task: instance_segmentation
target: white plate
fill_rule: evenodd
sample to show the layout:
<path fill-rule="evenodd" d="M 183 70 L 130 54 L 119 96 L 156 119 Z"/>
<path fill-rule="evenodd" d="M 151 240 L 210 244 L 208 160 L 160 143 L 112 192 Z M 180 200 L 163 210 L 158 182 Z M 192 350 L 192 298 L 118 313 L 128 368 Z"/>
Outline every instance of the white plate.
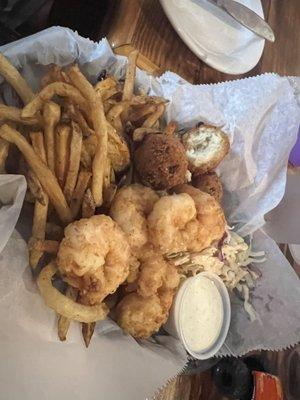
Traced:
<path fill-rule="evenodd" d="M 182 39 L 195 54 L 206 63 L 212 67 L 222 72 L 230 74 L 243 74 L 255 67 L 259 60 L 263 51 L 265 40 L 259 37 L 238 23 L 226 13 L 207 0 L 160 0 L 161 3 L 167 15 L 173 26 Z M 264 18 L 262 6 L 260 0 L 239 0 L 239 2 L 250 8 L 259 15 Z"/>

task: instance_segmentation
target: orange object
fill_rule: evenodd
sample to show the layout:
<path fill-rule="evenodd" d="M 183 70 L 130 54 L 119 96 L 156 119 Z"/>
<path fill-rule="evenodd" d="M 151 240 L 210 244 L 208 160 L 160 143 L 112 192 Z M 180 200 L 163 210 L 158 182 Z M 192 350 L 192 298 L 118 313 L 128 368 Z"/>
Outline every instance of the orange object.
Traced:
<path fill-rule="evenodd" d="M 254 379 L 254 393 L 253 400 L 283 400 L 283 393 L 282 389 L 281 382 L 278 377 L 263 372 L 253 371 Z"/>

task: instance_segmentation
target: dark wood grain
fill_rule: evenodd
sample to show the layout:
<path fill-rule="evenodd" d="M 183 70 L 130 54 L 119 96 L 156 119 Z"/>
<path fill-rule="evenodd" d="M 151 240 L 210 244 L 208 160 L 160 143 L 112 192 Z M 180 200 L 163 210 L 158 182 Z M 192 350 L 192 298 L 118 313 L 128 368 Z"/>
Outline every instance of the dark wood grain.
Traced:
<path fill-rule="evenodd" d="M 175 379 L 166 386 L 155 398 L 155 400 L 226 400 L 227 398 L 219 394 L 217 390 L 212 381 L 210 371 L 206 371 L 200 374 L 190 375 L 182 375 Z"/>
<path fill-rule="evenodd" d="M 155 400 L 217 400 L 224 400 L 227 398 L 220 396 L 211 379 L 210 372 L 211 371 L 207 371 L 200 374 L 194 375 L 183 375 L 174 380 L 165 387 L 155 398 Z"/>
<path fill-rule="evenodd" d="M 268 21 L 273 28 L 276 36 L 276 43 L 273 45 L 267 42 L 266 44 L 262 59 L 262 71 L 272 71 L 277 72 L 282 75 L 293 76 L 300 76 L 300 0 L 290 0 L 286 1 L 278 0 L 269 0 Z"/>
<path fill-rule="evenodd" d="M 192 83 L 211 83 L 251 76 L 266 72 L 275 72 L 281 75 L 300 75 L 300 0 L 262 0 L 265 17 L 275 31 L 276 40 L 274 44 L 266 43 L 263 54 L 257 66 L 248 73 L 243 75 L 230 75 L 221 73 L 208 66 L 196 57 L 181 40 L 169 22 L 158 0 L 121 0 L 117 1 L 110 1 L 109 9 L 97 37 L 107 36 L 112 46 L 117 47 L 124 44 L 130 44 L 160 68 L 162 72 L 170 70 L 175 72 Z M 300 346 L 293 349 L 279 352 L 261 352 L 260 355 L 270 372 L 279 375 L 282 381 L 286 400 L 300 400 Z M 180 376 L 167 385 L 156 398 L 156 400 L 221 400 L 225 398 L 218 393 L 211 380 L 210 371 L 201 374 L 190 376 Z M 283 247 L 287 257 L 291 259 L 287 246 Z M 300 277 L 300 267 L 295 265 L 295 269 Z"/>
<path fill-rule="evenodd" d="M 274 29 L 276 36 L 275 44 L 267 43 L 261 59 L 257 66 L 245 75 L 230 75 L 221 73 L 208 66 L 196 57 L 183 42 L 177 34 L 168 20 L 158 0 L 135 0 L 125 1 L 111 1 L 109 11 L 98 37 L 106 35 L 113 46 L 130 43 L 154 63 L 160 67 L 162 71 L 169 70 L 174 71 L 192 83 L 210 83 L 256 75 L 265 72 L 276 72 L 282 75 L 300 75 L 300 37 L 299 33 L 300 19 L 300 1 L 296 0 L 264 0 L 263 5 L 265 17 Z"/>

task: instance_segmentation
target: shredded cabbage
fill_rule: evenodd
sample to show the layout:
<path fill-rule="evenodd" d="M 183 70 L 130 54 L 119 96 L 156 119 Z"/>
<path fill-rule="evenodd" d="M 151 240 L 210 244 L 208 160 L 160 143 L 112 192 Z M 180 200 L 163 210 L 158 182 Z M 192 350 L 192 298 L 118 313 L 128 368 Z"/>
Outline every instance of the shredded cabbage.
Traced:
<path fill-rule="evenodd" d="M 255 285 L 255 281 L 259 278 L 260 274 L 248 266 L 253 263 L 260 263 L 266 261 L 265 252 L 261 251 L 257 252 L 253 252 L 250 245 L 247 244 L 244 239 L 234 232 L 228 227 L 226 231 L 227 235 L 225 239 L 218 247 L 214 246 L 209 247 L 200 252 L 183 252 L 170 254 L 165 257 L 174 264 L 184 280 L 188 276 L 193 276 L 203 271 L 215 273 L 221 278 L 228 289 L 232 291 L 235 290 L 244 301 L 244 307 L 252 322 L 255 318 L 255 311 L 249 300 L 250 295 L 250 291 Z"/>

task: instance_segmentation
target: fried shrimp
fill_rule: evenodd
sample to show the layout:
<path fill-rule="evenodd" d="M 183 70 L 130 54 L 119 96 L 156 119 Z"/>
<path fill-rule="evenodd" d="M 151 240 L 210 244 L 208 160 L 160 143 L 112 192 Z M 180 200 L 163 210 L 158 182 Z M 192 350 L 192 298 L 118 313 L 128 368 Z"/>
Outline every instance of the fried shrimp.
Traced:
<path fill-rule="evenodd" d="M 175 189 L 177 194 L 160 198 L 155 204 L 153 209 L 148 218 L 149 236 L 153 246 L 159 250 L 162 254 L 174 253 L 182 251 L 200 251 L 209 246 L 213 242 L 221 239 L 225 231 L 225 218 L 221 207 L 215 199 L 210 195 L 188 185 L 181 185 Z"/>
<path fill-rule="evenodd" d="M 123 298 L 117 307 L 117 322 L 124 331 L 136 338 L 148 338 L 154 333 L 158 331 L 162 324 L 166 322 L 168 315 L 164 310 L 159 298 L 155 295 L 145 298 L 135 293 L 131 293 Z"/>
<path fill-rule="evenodd" d="M 159 198 L 157 194 L 150 188 L 137 184 L 131 184 L 133 185 L 125 186 L 118 191 L 115 196 L 110 211 L 110 215 L 118 224 L 126 234 L 128 242 L 134 255 L 139 256 L 142 248 L 148 241 L 148 232 L 146 219 L 148 215 L 152 210 L 154 205 Z"/>
<path fill-rule="evenodd" d="M 191 240 L 193 232 L 197 231 L 198 225 L 196 218 L 196 209 L 194 201 L 189 194 L 184 193 L 161 197 L 155 204 L 153 210 L 148 217 L 149 237 L 153 245 L 155 246 L 162 254 L 188 250 L 188 242 Z"/>
<path fill-rule="evenodd" d="M 147 259 L 142 262 L 140 268 L 140 273 L 137 280 L 137 293 L 143 297 L 148 297 L 153 295 L 157 295 L 159 296 L 165 291 L 176 289 L 179 284 L 180 279 L 176 267 L 166 261 L 165 261 L 163 257 L 153 252 L 152 254 L 148 253 Z"/>
<path fill-rule="evenodd" d="M 125 235 L 121 229 L 110 217 L 103 215 L 97 215 L 87 219 L 83 219 L 74 222 L 68 225 L 65 230 L 65 236 L 60 245 L 57 258 L 58 267 L 65 280 L 74 284 L 80 291 L 80 296 L 84 303 L 91 305 L 98 304 L 108 295 L 115 292 L 119 285 L 125 281 L 129 273 L 129 264 L 131 255 L 130 248 Z"/>
<path fill-rule="evenodd" d="M 155 203 L 159 198 L 157 194 L 151 189 L 138 184 L 133 184 L 128 186 L 125 186 L 118 191 L 115 196 L 110 211 L 110 215 L 118 224 L 125 233 L 129 244 L 131 248 L 132 256 L 130 262 L 130 271 L 127 280 L 130 284 L 136 280 L 140 263 L 138 260 L 148 242 L 148 230 L 146 218 L 152 210 Z"/>
<path fill-rule="evenodd" d="M 136 291 L 124 297 L 117 307 L 117 320 L 120 326 L 128 333 L 135 337 L 142 338 L 146 338 L 158 331 L 162 324 L 166 322 L 176 289 L 179 285 L 180 279 L 178 272 L 175 266 L 167 261 L 160 255 L 150 250 L 142 258 L 138 277 L 135 283 Z"/>
<path fill-rule="evenodd" d="M 195 203 L 196 208 L 197 212 L 197 219 L 207 232 L 207 241 L 205 247 L 207 247 L 213 242 L 221 239 L 225 232 L 225 228 L 226 222 L 224 214 L 221 205 L 216 201 L 214 197 L 190 185 L 185 184 L 177 187 L 176 190 L 177 193 L 186 193 L 192 197 Z"/>

